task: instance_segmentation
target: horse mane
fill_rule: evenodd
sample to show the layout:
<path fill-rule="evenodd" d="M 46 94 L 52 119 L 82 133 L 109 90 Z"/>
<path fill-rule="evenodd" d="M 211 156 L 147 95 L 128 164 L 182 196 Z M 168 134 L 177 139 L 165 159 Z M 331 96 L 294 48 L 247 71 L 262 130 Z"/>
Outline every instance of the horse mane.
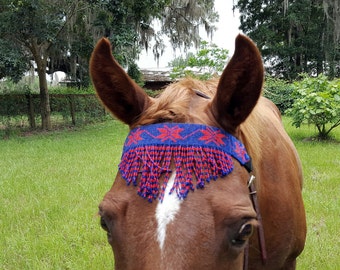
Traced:
<path fill-rule="evenodd" d="M 258 184 L 260 176 L 256 173 L 257 169 L 261 168 L 262 158 L 265 154 L 264 151 L 269 148 L 267 144 L 265 147 L 263 142 L 270 137 L 268 132 L 276 132 L 276 134 L 282 133 L 281 123 L 281 113 L 273 103 L 269 100 L 261 96 L 256 105 L 251 113 L 247 119 L 240 126 L 240 133 L 238 136 L 245 146 L 247 150 L 249 155 L 251 156 L 254 170 L 254 174 L 255 174 L 257 178 L 256 185 L 258 190 L 261 186 Z"/>
<path fill-rule="evenodd" d="M 256 168 L 260 167 L 260 163 L 262 152 L 262 148 L 263 150 L 262 144 L 264 136 L 264 132 L 258 128 L 263 126 L 263 119 L 261 118 L 261 114 L 259 104 L 257 104 L 250 115 L 248 117 L 245 122 L 243 122 L 240 126 L 238 138 L 242 141 L 246 148 L 248 153 L 252 159 L 252 164 L 256 175 Z"/>

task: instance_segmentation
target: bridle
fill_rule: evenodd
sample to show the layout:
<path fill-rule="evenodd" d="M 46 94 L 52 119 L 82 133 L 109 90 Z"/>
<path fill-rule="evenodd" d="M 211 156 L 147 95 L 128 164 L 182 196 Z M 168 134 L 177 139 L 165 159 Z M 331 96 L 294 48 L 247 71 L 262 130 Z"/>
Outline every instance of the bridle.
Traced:
<path fill-rule="evenodd" d="M 257 193 L 255 183 L 255 177 L 252 173 L 253 170 L 251 158 L 247 163 L 243 164 L 241 164 L 247 171 L 250 175 L 247 185 L 248 185 L 249 193 L 252 203 L 252 204 L 257 216 L 258 225 L 257 229 L 258 235 L 258 240 L 260 248 L 262 263 L 264 265 L 266 264 L 267 256 L 267 254 L 265 244 L 264 231 L 263 227 L 262 218 L 257 198 Z M 244 253 L 244 257 L 243 270 L 247 270 L 248 268 L 249 254 L 249 241 L 245 248 Z M 196 89 L 193 89 L 196 95 L 206 99 L 210 99 L 211 98 L 207 95 Z"/>
<path fill-rule="evenodd" d="M 169 181 L 174 163 L 176 172 L 170 191 L 175 193 L 180 200 L 186 198 L 189 192 L 197 188 L 204 188 L 205 184 L 220 177 L 222 178 L 233 171 L 233 158 L 246 169 L 250 176 L 247 184 L 252 204 L 255 211 L 258 223 L 257 230 L 262 262 L 265 265 L 267 257 L 262 220 L 258 203 L 251 159 L 241 141 L 221 128 L 199 124 L 185 123 L 158 123 L 137 127 L 131 130 L 124 144 L 121 161 L 118 167 L 122 177 L 128 185 L 137 186 L 137 194 L 150 202 L 158 198 L 162 202 L 164 197 L 165 187 Z M 244 251 L 243 270 L 248 270 L 249 248 L 249 240 Z M 206 99 L 210 99 L 206 95 L 194 89 L 197 95 Z M 163 174 L 164 180 L 162 184 L 158 181 Z"/>
<path fill-rule="evenodd" d="M 258 225 L 257 229 L 258 235 L 258 240 L 260 248 L 262 263 L 264 265 L 266 264 L 267 256 L 267 254 L 265 244 L 264 231 L 263 227 L 262 218 L 257 198 L 257 193 L 255 183 L 255 177 L 252 173 L 253 169 L 251 159 L 249 162 L 243 165 L 250 175 L 247 185 L 248 185 L 249 192 L 252 203 L 257 216 Z M 244 253 L 244 257 L 243 270 L 247 270 L 248 268 L 249 254 L 249 241 L 245 248 Z"/>

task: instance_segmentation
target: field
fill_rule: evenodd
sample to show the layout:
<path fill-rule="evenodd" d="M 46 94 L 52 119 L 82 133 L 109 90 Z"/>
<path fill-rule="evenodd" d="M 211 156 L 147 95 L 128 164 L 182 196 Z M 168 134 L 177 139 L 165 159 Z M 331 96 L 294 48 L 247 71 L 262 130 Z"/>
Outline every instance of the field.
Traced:
<path fill-rule="evenodd" d="M 289 119 L 284 119 L 287 131 L 293 140 L 298 151 L 302 162 L 304 174 L 304 187 L 303 194 L 307 217 L 307 223 L 308 229 L 305 249 L 298 261 L 298 265 L 297 269 L 322 270 L 336 270 L 340 269 L 340 257 L 339 253 L 340 247 L 340 235 L 339 235 L 340 221 L 340 128 L 335 129 L 333 135 L 333 142 L 317 142 L 305 138 L 316 134 L 314 128 L 306 126 L 299 129 L 291 126 Z"/>
<path fill-rule="evenodd" d="M 6 140 L 0 140 L 0 265 L 0 269 L 113 269 L 113 257 L 104 232 L 100 228 L 97 213 L 97 206 L 104 194 L 112 184 L 119 160 L 122 146 L 128 129 L 114 120 L 76 130 L 57 131 L 43 134 L 28 134 L 24 136 L 13 136 Z M 289 119 L 285 119 L 285 124 L 296 145 L 302 161 L 305 175 L 304 196 L 308 221 L 308 235 L 305 250 L 298 260 L 298 269 L 340 269 L 340 238 L 339 234 L 340 222 L 340 205 L 339 201 L 340 187 L 340 128 L 333 130 L 334 142 L 318 142 L 303 139 L 314 134 L 313 128 L 306 126 L 298 130 L 290 126 Z"/>

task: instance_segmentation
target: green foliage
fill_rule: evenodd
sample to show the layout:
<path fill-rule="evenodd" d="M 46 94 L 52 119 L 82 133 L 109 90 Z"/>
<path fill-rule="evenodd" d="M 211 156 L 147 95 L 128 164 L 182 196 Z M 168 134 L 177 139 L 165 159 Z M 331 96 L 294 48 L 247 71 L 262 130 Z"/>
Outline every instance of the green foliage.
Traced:
<path fill-rule="evenodd" d="M 161 94 L 163 90 L 158 90 L 144 89 L 144 90 L 148 96 L 155 98 Z"/>
<path fill-rule="evenodd" d="M 108 37 L 112 42 L 114 51 L 118 61 L 125 67 L 134 62 L 143 47 L 149 49 L 151 40 L 157 40 L 153 53 L 159 57 L 162 53 L 162 36 L 166 35 L 170 36 L 172 46 L 189 47 L 193 44 L 197 45 L 200 40 L 198 28 L 204 25 L 206 32 L 212 34 L 214 28 L 212 24 L 216 21 L 215 12 L 213 8 L 214 3 L 209 0 L 200 0 L 198 4 L 194 1 L 185 1 L 155 0 L 138 1 L 124 0 L 120 1 L 64 0 L 12 0 L 14 1 L 0 0 L 0 56 L 0 62 L 0 78 L 9 76 L 17 81 L 23 73 L 22 69 L 29 66 L 32 59 L 35 63 L 39 79 L 39 87 L 42 99 L 40 110 L 43 129 L 51 129 L 50 120 L 50 110 L 48 86 L 45 72 L 64 71 L 71 80 L 82 86 L 88 86 L 90 82 L 88 71 L 89 58 L 95 42 L 102 36 Z M 168 17 L 177 31 L 169 31 L 168 27 L 163 27 L 159 34 L 152 26 L 152 22 L 156 17 L 164 26 Z"/>
<path fill-rule="evenodd" d="M 15 83 L 11 80 L 6 80 L 0 83 L 0 94 L 24 94 L 28 93 L 33 94 L 39 94 L 39 85 L 37 77 L 33 79 L 29 77 L 24 77 L 17 83 Z M 59 85 L 54 85 L 49 87 L 49 93 L 52 94 L 94 94 L 95 92 L 93 85 L 86 87 L 71 87 Z"/>
<path fill-rule="evenodd" d="M 130 77 L 135 80 L 135 82 L 139 84 L 143 84 L 142 73 L 138 67 L 138 65 L 134 62 L 133 62 L 129 64 L 127 72 Z"/>
<path fill-rule="evenodd" d="M 79 24 L 79 18 L 86 22 L 84 10 L 88 10 L 88 4 L 82 0 L 78 1 L 64 0 L 52 0 L 48 1 L 40 0 L 20 0 L 8 1 L 0 0 L 1 7 L 0 12 L 0 38 L 10 43 L 16 44 L 24 56 L 27 55 L 27 59 L 34 60 L 39 78 L 39 87 L 42 99 L 40 105 L 40 111 L 42 119 L 41 123 L 43 129 L 51 129 L 50 118 L 50 109 L 48 87 L 46 76 L 47 69 L 51 72 L 55 71 L 55 62 L 62 61 L 64 66 L 68 66 L 71 74 L 75 77 L 78 63 L 81 71 L 83 66 L 75 60 L 82 55 L 74 55 L 71 44 L 73 44 L 76 37 L 84 37 L 88 33 L 82 28 L 78 28 Z M 79 31 L 72 31 L 77 28 Z M 86 79 L 85 75 L 82 79 Z M 68 59 L 68 61 L 63 60 Z"/>
<path fill-rule="evenodd" d="M 98 99 L 94 94 L 94 90 L 88 89 L 88 93 L 82 92 L 80 94 L 78 88 L 72 88 L 60 87 L 55 89 L 50 95 L 51 118 L 52 128 L 59 128 L 63 126 L 78 126 L 96 121 L 106 120 L 109 115 L 105 111 Z M 41 119 L 38 117 L 40 102 L 40 98 L 38 94 L 32 94 L 28 91 L 24 94 L 10 94 L 0 95 L 0 129 L 8 130 L 13 129 L 25 130 L 28 129 L 33 129 L 31 119 L 37 122 Z"/>
<path fill-rule="evenodd" d="M 170 76 L 172 79 L 176 79 L 188 76 L 198 78 L 202 80 L 206 80 L 218 75 L 222 72 L 227 62 L 228 56 L 228 50 L 219 47 L 215 44 L 213 44 L 203 41 L 201 44 L 199 49 L 196 54 L 192 53 L 187 54 L 186 58 L 179 57 L 170 62 L 169 65 L 172 69 Z"/>
<path fill-rule="evenodd" d="M 17 45 L 10 42 L 8 40 L 0 39 L 0 80 L 6 77 L 10 78 L 14 82 L 18 82 L 26 71 L 29 69 L 29 62 L 27 56 L 21 50 Z"/>
<path fill-rule="evenodd" d="M 94 88 L 91 84 L 89 87 L 82 87 L 80 88 L 76 87 L 58 86 L 54 86 L 49 89 L 50 94 L 94 94 L 95 92 Z"/>
<path fill-rule="evenodd" d="M 103 36 L 109 38 L 112 43 L 115 57 L 119 63 L 125 67 L 129 67 L 137 58 L 143 48 L 147 50 L 151 48 L 156 58 L 161 56 L 165 48 L 164 41 L 167 35 L 173 48 L 188 48 L 193 45 L 197 46 L 200 42 L 199 31 L 199 26 L 203 26 L 208 34 L 212 34 L 215 29 L 214 24 L 217 20 L 218 16 L 214 9 L 214 2 L 209 0 L 189 1 L 154 0 L 136 1 L 126 0 L 116 1 L 81 0 L 77 1 L 67 0 L 16 0 L 12 1 L 0 0 L 0 78 L 8 76 L 18 80 L 23 73 L 22 69 L 28 69 L 28 59 L 34 59 L 41 71 L 46 68 L 43 64 L 47 65 L 49 74 L 56 71 L 63 71 L 73 80 L 78 81 L 84 86 L 89 85 L 88 66 L 89 58 L 94 45 L 98 39 Z M 158 31 L 154 29 L 152 24 L 155 19 L 161 24 L 162 28 Z M 39 60 L 48 59 L 48 63 L 39 63 Z"/>
<path fill-rule="evenodd" d="M 275 76 L 283 76 L 285 79 L 292 80 L 296 79 L 300 73 L 319 74 L 324 73 L 331 78 L 340 77 L 339 60 L 340 60 L 339 39 L 339 15 L 338 8 L 335 3 L 339 1 L 314 0 L 284 1 L 242 0 L 237 0 L 235 6 L 240 10 L 240 29 L 256 42 L 266 63 L 268 63 L 267 72 Z"/>
<path fill-rule="evenodd" d="M 33 93 L 39 93 L 39 88 L 38 83 L 33 82 L 29 82 L 29 78 L 25 78 L 21 79 L 18 83 L 16 83 L 12 80 L 5 80 L 1 82 L 0 83 L 0 95 L 3 94 L 23 94 L 28 92 Z M 32 90 L 36 88 L 36 91 Z"/>
<path fill-rule="evenodd" d="M 314 78 L 304 74 L 302 80 L 294 83 L 294 90 L 293 94 L 294 102 L 291 109 L 287 109 L 287 114 L 293 118 L 292 124 L 299 128 L 304 122 L 315 126 L 318 131 L 318 137 L 321 139 L 325 139 L 333 129 L 340 125 L 340 95 L 339 91 L 340 87 L 340 79 L 329 81 L 326 76 L 320 75 Z"/>
<path fill-rule="evenodd" d="M 208 0 L 198 0 L 194 1 L 190 0 L 172 0 L 167 7 L 162 13 L 160 19 L 162 23 L 162 33 L 170 37 L 170 42 L 173 48 L 189 48 L 193 46 L 197 47 L 201 44 L 201 39 L 199 33 L 200 26 L 204 28 L 208 36 L 212 36 L 215 29 L 214 23 L 218 20 L 218 14 L 214 8 L 214 1 Z M 188 20 L 190 20 L 191 24 L 188 24 Z"/>
<path fill-rule="evenodd" d="M 265 80 L 264 87 L 264 96 L 271 100 L 279 109 L 282 114 L 284 114 L 287 109 L 290 108 L 293 102 L 292 92 L 293 90 L 292 84 L 282 79 L 278 79 L 273 77 L 267 76 Z"/>

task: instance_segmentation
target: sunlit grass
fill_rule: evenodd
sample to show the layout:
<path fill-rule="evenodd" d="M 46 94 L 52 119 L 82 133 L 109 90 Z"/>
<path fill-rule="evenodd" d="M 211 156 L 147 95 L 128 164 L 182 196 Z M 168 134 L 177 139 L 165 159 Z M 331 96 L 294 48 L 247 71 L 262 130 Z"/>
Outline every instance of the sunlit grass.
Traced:
<path fill-rule="evenodd" d="M 114 120 L 73 131 L 60 131 L 23 137 L 13 136 L 6 140 L 0 140 L 0 256 L 0 269 L 113 269 L 113 257 L 104 232 L 100 229 L 97 214 L 97 205 L 112 184 L 121 153 L 122 145 L 128 131 L 127 127 Z M 339 198 L 340 190 L 340 128 L 334 130 L 333 134 L 334 142 L 317 142 L 303 139 L 315 135 L 313 128 L 305 126 L 299 129 L 290 126 L 289 119 L 285 117 L 285 124 L 296 145 L 302 161 L 305 178 L 303 191 L 308 221 L 308 235 L 305 249 L 298 261 L 298 269 L 336 269 L 340 264 L 339 214 L 340 210 Z"/>
<path fill-rule="evenodd" d="M 304 126 L 298 129 L 291 126 L 290 119 L 284 118 L 285 125 L 288 132 L 294 141 L 300 156 L 302 162 L 304 174 L 304 187 L 303 194 L 307 217 L 308 229 L 305 249 L 298 261 L 298 269 L 340 269 L 340 256 L 338 255 L 340 248 L 340 238 L 339 234 L 340 222 L 340 202 L 339 198 L 340 190 L 340 128 L 335 129 L 331 134 L 333 140 L 322 142 L 318 142 L 311 140 L 317 133 L 313 126 Z"/>
<path fill-rule="evenodd" d="M 97 215 L 97 206 L 104 194 L 112 184 L 119 159 L 123 141 L 126 135 L 127 128 L 114 121 L 73 132 L 56 132 L 48 134 L 25 137 L 18 137 L 5 141 L 0 141 L 0 169 L 1 173 L 0 178 L 0 269 L 113 269 L 112 253 L 107 243 L 105 234 L 100 229 Z"/>

